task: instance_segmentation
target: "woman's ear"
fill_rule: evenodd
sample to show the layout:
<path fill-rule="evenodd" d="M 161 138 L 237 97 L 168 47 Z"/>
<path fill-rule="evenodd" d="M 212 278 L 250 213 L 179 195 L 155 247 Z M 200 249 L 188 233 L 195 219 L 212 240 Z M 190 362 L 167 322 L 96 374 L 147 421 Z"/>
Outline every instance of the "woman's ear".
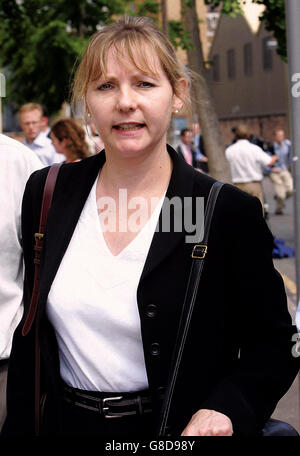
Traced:
<path fill-rule="evenodd" d="M 175 93 L 173 96 L 173 111 L 175 112 L 179 112 L 183 106 L 187 95 L 188 86 L 188 82 L 185 78 L 181 78 L 177 83 L 177 96 Z"/>

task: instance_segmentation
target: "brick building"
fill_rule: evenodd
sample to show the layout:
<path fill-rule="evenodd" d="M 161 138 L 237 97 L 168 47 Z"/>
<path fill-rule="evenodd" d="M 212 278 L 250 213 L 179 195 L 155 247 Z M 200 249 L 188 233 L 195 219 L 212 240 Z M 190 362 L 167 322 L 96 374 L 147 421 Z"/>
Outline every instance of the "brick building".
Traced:
<path fill-rule="evenodd" d="M 253 11 L 251 22 L 248 15 L 234 17 L 228 16 L 220 16 L 219 22 L 209 54 L 209 59 L 211 63 L 210 74 L 210 86 L 218 116 L 220 120 L 224 143 L 230 143 L 232 139 L 231 128 L 242 122 L 248 125 L 251 132 L 271 142 L 274 128 L 278 126 L 283 127 L 288 135 L 288 77 L 287 66 L 280 58 L 276 52 L 276 41 L 259 20 L 259 11 Z"/>

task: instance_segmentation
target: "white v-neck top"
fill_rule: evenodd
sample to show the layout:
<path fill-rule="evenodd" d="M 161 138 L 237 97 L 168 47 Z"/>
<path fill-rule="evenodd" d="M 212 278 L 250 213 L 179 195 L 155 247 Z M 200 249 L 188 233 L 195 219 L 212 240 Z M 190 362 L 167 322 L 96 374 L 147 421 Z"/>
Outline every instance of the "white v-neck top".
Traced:
<path fill-rule="evenodd" d="M 137 303 L 137 288 L 158 220 L 164 197 L 160 199 L 147 223 L 132 241 L 116 257 L 111 253 L 104 239 L 97 210 L 96 197 L 96 180 L 83 209 L 68 247 L 60 265 L 49 294 L 47 305 L 47 314 L 56 331 L 59 350 L 61 378 L 69 385 L 76 388 L 93 391 L 116 392 L 136 391 L 148 388 L 148 384 L 141 335 L 140 320 Z"/>

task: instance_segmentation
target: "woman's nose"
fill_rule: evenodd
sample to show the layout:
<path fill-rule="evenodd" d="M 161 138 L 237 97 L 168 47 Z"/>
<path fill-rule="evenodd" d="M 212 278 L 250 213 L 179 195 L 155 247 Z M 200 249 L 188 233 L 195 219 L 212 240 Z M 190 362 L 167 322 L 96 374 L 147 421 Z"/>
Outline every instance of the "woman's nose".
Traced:
<path fill-rule="evenodd" d="M 117 105 L 119 110 L 122 111 L 126 112 L 131 110 L 135 110 L 137 106 L 137 95 L 133 89 L 129 87 L 123 87 L 119 92 Z"/>

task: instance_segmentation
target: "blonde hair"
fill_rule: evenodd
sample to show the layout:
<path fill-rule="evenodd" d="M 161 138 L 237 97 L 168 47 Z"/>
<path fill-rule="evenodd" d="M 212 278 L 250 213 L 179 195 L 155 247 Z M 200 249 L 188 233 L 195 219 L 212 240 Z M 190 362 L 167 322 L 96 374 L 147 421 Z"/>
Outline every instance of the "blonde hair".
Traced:
<path fill-rule="evenodd" d="M 19 108 L 18 112 L 18 116 L 21 116 L 19 115 L 26 112 L 30 112 L 34 110 L 38 110 L 41 114 L 42 117 L 43 113 L 43 108 L 40 104 L 36 103 L 34 103 L 31 102 L 29 103 L 24 104 Z"/>
<path fill-rule="evenodd" d="M 140 71 L 144 73 L 149 72 L 153 74 L 157 73 L 153 67 L 153 60 L 145 48 L 149 48 L 156 54 L 167 77 L 172 87 L 174 94 L 187 103 L 189 103 L 189 96 L 184 100 L 181 88 L 180 81 L 183 78 L 189 82 L 189 76 L 187 70 L 178 60 L 174 48 L 168 39 L 154 24 L 149 18 L 143 17 L 137 17 L 125 16 L 117 22 L 104 27 L 92 36 L 91 40 L 76 71 L 73 86 L 72 102 L 73 108 L 84 101 L 89 83 L 99 78 L 101 75 L 106 73 L 106 66 L 108 51 L 113 47 L 117 50 L 118 56 L 125 59 L 129 57 L 131 63 Z"/>

